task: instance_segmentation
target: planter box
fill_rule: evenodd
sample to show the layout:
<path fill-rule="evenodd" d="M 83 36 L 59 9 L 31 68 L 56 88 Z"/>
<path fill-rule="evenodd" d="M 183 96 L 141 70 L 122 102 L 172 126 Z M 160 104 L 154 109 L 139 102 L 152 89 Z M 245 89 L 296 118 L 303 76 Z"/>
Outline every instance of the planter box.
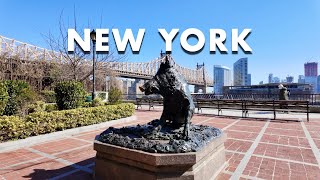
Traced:
<path fill-rule="evenodd" d="M 226 136 L 223 132 L 222 136 L 213 140 L 201 150 L 197 152 L 187 153 L 166 154 L 152 153 L 136 150 L 121 147 L 100 142 L 95 139 L 94 148 L 97 152 L 95 163 L 95 172 L 94 177 L 99 180 L 106 179 L 128 180 L 135 179 L 181 179 L 214 179 L 226 165 L 224 142 L 226 141 Z"/>

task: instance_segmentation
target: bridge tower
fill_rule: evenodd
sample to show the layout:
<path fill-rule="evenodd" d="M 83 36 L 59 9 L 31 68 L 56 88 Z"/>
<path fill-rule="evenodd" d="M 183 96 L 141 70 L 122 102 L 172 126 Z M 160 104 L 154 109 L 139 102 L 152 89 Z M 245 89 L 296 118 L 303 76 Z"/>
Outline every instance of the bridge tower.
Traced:
<path fill-rule="evenodd" d="M 206 93 L 207 86 L 205 74 L 205 66 L 203 61 L 203 64 L 199 64 L 197 63 L 196 69 L 198 70 L 202 68 L 202 74 L 203 72 L 202 76 L 204 84 L 202 85 L 195 85 L 194 90 L 195 93 L 199 93 L 200 88 L 202 91 L 202 93 Z"/>

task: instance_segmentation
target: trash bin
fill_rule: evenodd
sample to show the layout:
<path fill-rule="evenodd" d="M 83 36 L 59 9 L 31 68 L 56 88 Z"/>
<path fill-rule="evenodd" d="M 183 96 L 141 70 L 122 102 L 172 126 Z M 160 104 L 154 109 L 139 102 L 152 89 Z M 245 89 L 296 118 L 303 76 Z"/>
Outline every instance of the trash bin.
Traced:
<path fill-rule="evenodd" d="M 86 98 L 85 102 L 92 102 L 92 96 L 86 96 Z"/>

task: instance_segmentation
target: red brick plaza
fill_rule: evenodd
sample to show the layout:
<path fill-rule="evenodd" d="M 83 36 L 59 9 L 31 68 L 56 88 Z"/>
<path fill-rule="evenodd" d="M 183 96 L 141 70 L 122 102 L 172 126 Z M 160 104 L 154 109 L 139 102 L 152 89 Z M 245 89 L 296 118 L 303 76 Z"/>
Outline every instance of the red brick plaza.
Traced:
<path fill-rule="evenodd" d="M 225 144 L 228 165 L 217 178 L 220 179 L 315 179 L 320 180 L 320 114 L 312 114 L 309 124 L 304 118 L 296 118 L 297 121 L 277 121 L 264 118 L 247 118 L 245 119 L 237 117 L 218 116 L 208 113 L 202 113 L 194 115 L 193 123 L 208 125 L 220 128 L 227 134 L 228 138 Z M 77 135 L 69 136 L 64 136 L 28 147 L 23 147 L 19 149 L 4 152 L 0 150 L 0 179 L 88 179 L 92 179 L 95 153 L 93 149 L 93 141 L 94 137 L 108 127 L 102 127 L 96 130 L 84 132 Z M 145 123 L 160 116 L 161 109 L 149 111 L 145 110 L 138 110 L 134 113 L 137 119 L 128 123 L 119 123 L 114 126 L 117 127 Z M 289 114 L 291 119 L 296 116 Z"/>

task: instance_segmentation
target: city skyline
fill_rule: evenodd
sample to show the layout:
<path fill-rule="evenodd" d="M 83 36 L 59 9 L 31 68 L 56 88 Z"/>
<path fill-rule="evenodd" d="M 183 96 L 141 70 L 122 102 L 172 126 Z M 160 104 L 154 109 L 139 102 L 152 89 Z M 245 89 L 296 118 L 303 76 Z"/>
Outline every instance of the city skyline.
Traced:
<path fill-rule="evenodd" d="M 169 29 L 178 28 L 182 31 L 188 28 L 197 28 L 204 32 L 207 40 L 211 28 L 223 28 L 229 38 L 232 27 L 241 30 L 245 28 L 252 28 L 252 33 L 246 40 L 252 49 L 252 54 L 245 54 L 241 51 L 237 54 L 227 53 L 229 54 L 210 54 L 208 44 L 202 51 L 195 55 L 186 53 L 181 49 L 179 41 L 180 33 L 173 43 L 172 54 L 177 63 L 190 68 L 195 68 L 197 63 L 205 63 L 208 72 L 212 73 L 214 65 L 219 64 L 231 67 L 236 60 L 247 56 L 250 60 L 250 72 L 252 76 L 252 84 L 257 84 L 261 81 L 267 82 L 270 71 L 280 77 L 291 75 L 297 79 L 298 75 L 303 75 L 303 64 L 309 61 L 319 62 L 320 57 L 318 45 L 320 41 L 320 24 L 318 20 L 320 16 L 320 2 L 313 0 L 303 2 L 281 1 L 262 2 L 250 1 L 245 3 L 236 1 L 231 3 L 218 1 L 208 1 L 184 3 L 180 2 L 163 1 L 159 3 L 152 3 L 147 1 L 135 2 L 125 2 L 111 1 L 107 3 L 103 1 L 97 1 L 91 5 L 84 1 L 53 1 L 48 7 L 48 2 L 32 2 L 25 3 L 10 1 L 1 1 L 2 7 L 7 7 L 0 12 L 0 14 L 5 20 L 0 23 L 0 35 L 38 46 L 48 48 L 44 36 L 50 32 L 56 34 L 59 30 L 59 18 L 61 14 L 64 21 L 72 27 L 74 14 L 77 16 L 77 25 L 92 28 L 118 28 L 122 33 L 127 28 L 131 28 L 135 34 L 139 28 L 146 28 L 146 35 L 139 54 L 128 53 L 127 61 L 134 62 L 146 62 L 158 57 L 160 50 L 165 50 L 165 45 L 158 33 L 158 28 L 164 28 Z M 226 40 L 226 46 L 229 50 L 231 46 L 230 40 Z M 191 37 L 190 43 L 196 43 L 195 39 Z"/>
<path fill-rule="evenodd" d="M 271 83 L 287 82 L 292 83 L 292 82 L 297 83 L 306 83 L 303 81 L 304 82 L 299 82 L 299 80 L 304 79 L 306 76 L 306 70 L 305 68 L 304 72 L 296 76 L 293 76 L 290 74 L 285 75 L 285 77 L 279 76 L 278 75 L 273 73 L 274 72 L 270 72 L 267 78 L 266 79 L 268 80 L 262 80 L 255 84 L 251 84 L 253 85 L 256 85 L 261 84 L 262 81 L 264 83 L 262 84 Z M 231 75 L 233 76 L 234 69 L 229 67 L 222 64 L 215 64 L 214 67 L 217 66 L 221 66 L 230 69 L 231 73 L 232 73 Z M 316 76 L 318 76 L 318 74 L 319 67 L 317 65 L 316 72 L 317 70 L 316 74 L 317 74 Z M 319 64 L 316 62 L 307 62 L 303 65 L 305 65 L 309 63 L 314 63 Z M 248 67 L 250 63 L 248 61 Z M 233 77 L 232 79 L 232 84 L 233 82 Z M 248 75 L 251 75 L 249 72 Z M 241 57 L 240 59 L 242 59 Z"/>

